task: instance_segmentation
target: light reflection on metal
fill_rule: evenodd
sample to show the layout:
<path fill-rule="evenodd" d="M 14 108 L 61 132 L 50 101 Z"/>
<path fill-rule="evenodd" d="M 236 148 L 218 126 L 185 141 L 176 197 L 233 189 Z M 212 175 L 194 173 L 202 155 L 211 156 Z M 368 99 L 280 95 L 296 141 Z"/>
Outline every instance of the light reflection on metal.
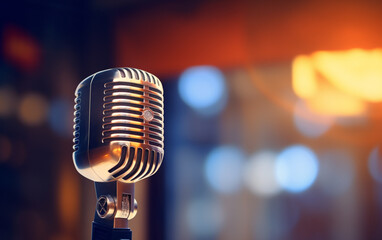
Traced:
<path fill-rule="evenodd" d="M 106 78 L 99 78 L 98 81 L 88 78 L 83 81 L 76 90 L 76 110 L 75 114 L 74 149 L 74 158 L 77 169 L 82 175 L 95 181 L 111 181 L 116 180 L 128 183 L 133 183 L 148 177 L 157 171 L 163 160 L 163 88 L 159 80 L 152 75 L 135 70 L 121 68 L 115 71 L 114 75 Z M 80 148 L 85 141 L 89 141 L 89 158 L 79 156 L 88 149 Z M 150 121 L 142 115 L 145 109 L 149 109 L 153 115 Z M 85 97 L 91 94 L 91 100 L 86 109 Z M 86 124 L 87 119 L 82 119 L 81 116 L 89 116 L 91 123 Z M 92 89 L 91 93 L 85 84 L 91 84 Z M 105 71 L 98 74 L 107 73 Z M 90 125 L 90 129 L 86 128 Z"/>

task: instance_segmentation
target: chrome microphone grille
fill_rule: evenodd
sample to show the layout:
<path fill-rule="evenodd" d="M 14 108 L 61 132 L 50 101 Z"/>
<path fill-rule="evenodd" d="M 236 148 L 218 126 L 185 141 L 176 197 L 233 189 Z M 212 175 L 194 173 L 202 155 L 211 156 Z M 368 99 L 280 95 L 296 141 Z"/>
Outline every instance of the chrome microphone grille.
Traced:
<path fill-rule="evenodd" d="M 104 98 L 103 124 L 102 141 L 106 142 L 121 140 L 149 144 L 163 148 L 163 103 L 162 92 L 158 89 L 142 84 L 138 84 L 121 78 L 115 79 L 111 82 L 105 83 Z M 159 82 L 152 74 L 144 73 L 150 77 L 151 81 Z M 143 71 L 134 70 L 136 72 L 141 72 L 141 76 L 145 76 Z M 132 74 L 133 70 L 127 69 L 126 71 Z M 141 78 L 146 81 L 146 77 Z"/>
<path fill-rule="evenodd" d="M 164 136 L 163 124 L 164 120 L 163 86 L 158 78 L 151 74 L 141 70 L 130 68 L 115 68 L 96 73 L 83 80 L 76 89 L 74 120 L 74 150 L 73 157 L 76 168 L 81 174 L 90 179 L 101 182 L 116 181 L 116 180 L 128 183 L 136 182 L 153 174 L 158 170 L 163 160 Z"/>
<path fill-rule="evenodd" d="M 137 69 L 121 68 L 119 70 L 121 78 L 116 78 L 111 81 L 104 84 L 104 101 L 103 108 L 102 143 L 109 143 L 121 141 L 125 141 L 138 144 L 130 144 L 130 148 L 126 146 L 121 149 L 121 157 L 119 162 L 107 171 L 112 174 L 113 178 L 122 179 L 128 181 L 136 181 L 150 176 L 156 172 L 161 164 L 163 157 L 163 96 L 161 83 L 155 76 L 146 72 Z"/>

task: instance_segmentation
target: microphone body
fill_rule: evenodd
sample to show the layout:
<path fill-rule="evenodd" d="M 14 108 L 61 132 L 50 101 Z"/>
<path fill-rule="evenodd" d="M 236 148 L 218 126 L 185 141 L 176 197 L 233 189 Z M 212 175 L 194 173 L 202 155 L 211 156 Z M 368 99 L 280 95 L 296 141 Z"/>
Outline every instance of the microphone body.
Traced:
<path fill-rule="evenodd" d="M 159 79 L 153 75 L 142 70 L 130 68 L 115 68 L 96 73 L 83 80 L 78 86 L 75 92 L 74 131 L 73 161 L 76 168 L 79 173 L 89 179 L 95 181 L 96 193 L 98 201 L 93 226 L 93 240 L 110 239 L 131 239 L 131 232 L 128 228 L 128 221 L 136 215 L 137 204 L 134 198 L 134 183 L 152 175 L 158 170 L 163 160 L 164 151 L 163 120 L 163 87 Z"/>

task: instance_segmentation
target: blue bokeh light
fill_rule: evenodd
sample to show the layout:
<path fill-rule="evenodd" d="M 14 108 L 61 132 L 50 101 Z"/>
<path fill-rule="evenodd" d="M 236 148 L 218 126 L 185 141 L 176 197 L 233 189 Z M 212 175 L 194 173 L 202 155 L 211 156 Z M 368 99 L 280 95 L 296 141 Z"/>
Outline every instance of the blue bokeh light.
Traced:
<path fill-rule="evenodd" d="M 374 180 L 381 184 L 382 182 L 382 158 L 379 147 L 375 147 L 370 153 L 368 161 L 368 166 L 370 173 Z"/>
<path fill-rule="evenodd" d="M 49 123 L 54 132 L 64 137 L 72 137 L 73 129 L 73 105 L 71 101 L 63 99 L 57 99 L 52 102 L 52 103 L 49 110 Z"/>
<path fill-rule="evenodd" d="M 223 74 L 218 68 L 211 66 L 197 66 L 186 69 L 181 75 L 179 81 L 178 88 L 181 99 L 188 105 L 194 109 L 201 112 L 206 113 L 215 113 L 221 111 L 225 105 L 226 97 L 227 93 L 225 79 Z"/>
<path fill-rule="evenodd" d="M 242 170 L 245 156 L 243 152 L 239 149 L 235 147 L 231 146 L 221 146 L 211 151 L 207 158 L 205 165 L 205 175 L 208 182 L 214 190 L 218 192 L 227 194 L 236 192 L 241 188 Z"/>
<path fill-rule="evenodd" d="M 316 156 L 314 152 L 307 147 L 302 145 L 293 145 L 283 150 L 278 156 L 276 162 L 276 178 L 278 182 L 282 188 L 289 192 L 296 193 L 302 192 L 307 189 L 312 185 L 316 178 L 318 173 L 319 168 L 319 164 Z"/>
<path fill-rule="evenodd" d="M 302 101 L 298 101 L 295 105 L 294 110 L 294 123 L 299 132 L 308 137 L 312 138 L 316 138 L 322 135 L 329 130 L 333 123 L 333 118 L 329 116 L 322 115 L 315 113 L 306 106 L 306 103 Z"/>
<path fill-rule="evenodd" d="M 193 238 L 204 239 L 215 239 L 223 226 L 225 218 L 224 210 L 219 201 L 203 196 L 192 200 L 187 207 L 185 216 L 188 224 L 187 225 L 193 236 Z"/>

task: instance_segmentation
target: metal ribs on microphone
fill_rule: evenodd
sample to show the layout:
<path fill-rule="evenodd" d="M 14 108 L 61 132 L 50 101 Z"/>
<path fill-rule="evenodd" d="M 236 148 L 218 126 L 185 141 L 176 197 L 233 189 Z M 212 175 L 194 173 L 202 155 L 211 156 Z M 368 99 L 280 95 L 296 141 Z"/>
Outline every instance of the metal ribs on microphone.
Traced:
<path fill-rule="evenodd" d="M 73 142 L 74 143 L 73 147 L 74 151 L 78 151 L 79 150 L 79 146 L 80 126 L 80 112 L 81 104 L 80 106 L 81 100 L 81 92 L 78 92 L 78 96 L 75 98 L 75 102 L 74 109 L 75 109 L 74 114 L 74 123 L 73 130 L 74 128 L 73 137 L 74 137 Z"/>
<path fill-rule="evenodd" d="M 163 157 L 163 92 L 158 88 L 162 88 L 160 81 L 154 76 L 146 72 L 135 69 L 124 68 L 119 70 L 121 78 L 116 78 L 111 81 L 104 84 L 104 94 L 102 136 L 102 143 L 129 142 L 129 146 L 123 146 L 121 149 L 121 157 L 117 164 L 108 170 L 112 177 L 118 179 L 122 179 L 129 182 L 135 182 L 150 176 L 156 172 L 161 164 Z M 142 83 L 136 83 L 129 79 L 138 79 Z"/>

